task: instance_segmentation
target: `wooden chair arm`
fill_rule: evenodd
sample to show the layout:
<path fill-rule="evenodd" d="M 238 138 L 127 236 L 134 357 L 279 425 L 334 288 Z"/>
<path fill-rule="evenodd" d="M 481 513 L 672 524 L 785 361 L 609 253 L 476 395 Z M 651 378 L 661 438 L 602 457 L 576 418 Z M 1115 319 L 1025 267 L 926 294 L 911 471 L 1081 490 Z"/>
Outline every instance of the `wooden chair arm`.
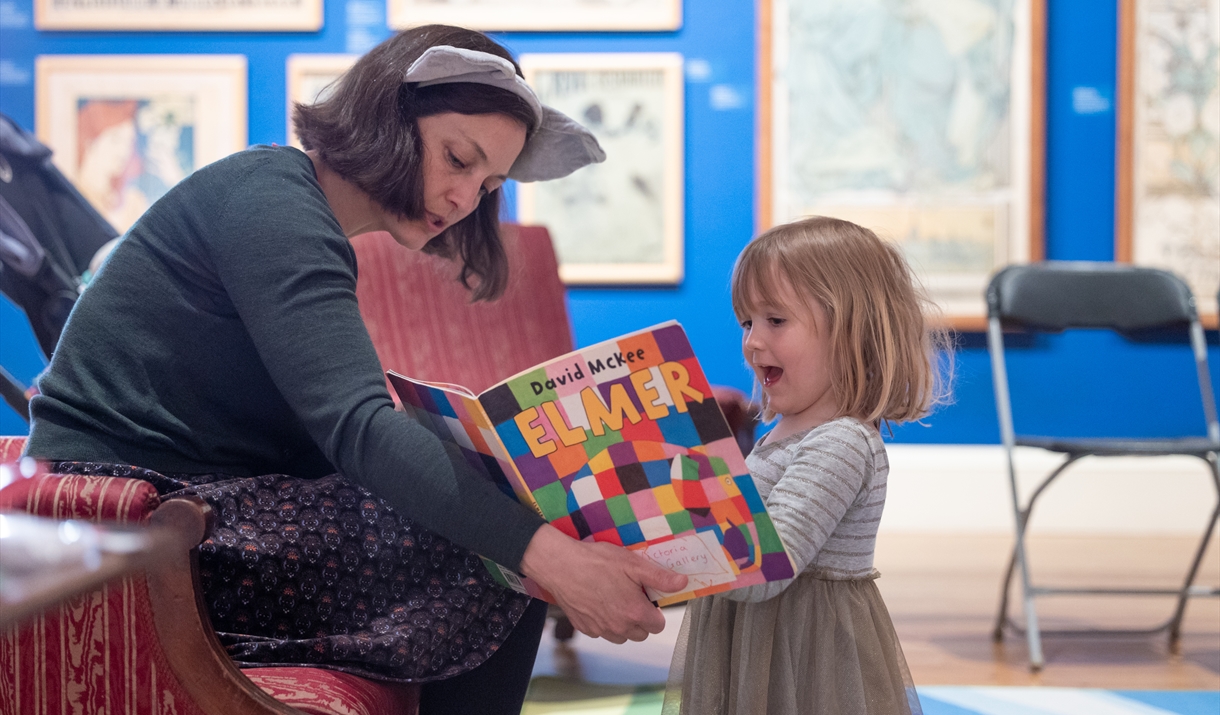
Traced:
<path fill-rule="evenodd" d="M 147 571 L 148 590 L 155 628 L 170 667 L 199 708 L 210 715 L 304 715 L 301 711 L 275 700 L 247 678 L 228 656 L 210 625 L 199 579 L 197 546 L 204 539 L 214 515 L 210 506 L 199 498 L 178 498 L 165 501 L 153 513 L 149 523 L 175 539 L 175 545 L 164 558 Z"/>

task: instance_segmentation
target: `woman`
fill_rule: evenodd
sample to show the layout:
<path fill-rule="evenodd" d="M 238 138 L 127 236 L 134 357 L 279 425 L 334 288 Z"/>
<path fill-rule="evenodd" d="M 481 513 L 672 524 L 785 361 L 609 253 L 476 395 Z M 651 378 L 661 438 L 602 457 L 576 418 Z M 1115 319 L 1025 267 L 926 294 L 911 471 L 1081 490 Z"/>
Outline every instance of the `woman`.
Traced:
<path fill-rule="evenodd" d="M 245 664 L 309 663 L 383 678 L 424 682 L 423 712 L 519 712 L 544 619 L 545 606 L 494 586 L 471 551 L 517 568 L 551 591 L 579 630 L 618 642 L 660 632 L 664 618 L 641 594 L 641 585 L 677 591 L 686 579 L 614 546 L 576 543 L 447 458 L 438 439 L 394 409 L 355 300 L 356 266 L 349 236 L 384 229 L 406 248 L 456 255 L 477 299 L 499 294 L 507 271 L 496 222 L 502 182 L 556 178 L 603 157 L 593 138 L 568 118 L 540 104 L 506 51 L 478 32 L 431 25 L 400 33 L 361 58 L 324 103 L 298 108 L 294 122 L 307 152 L 285 147 L 255 147 L 203 168 L 171 190 L 137 221 L 75 308 L 34 401 L 28 453 L 68 472 L 135 476 L 151 480 L 162 494 L 195 493 L 215 505 L 221 522 L 201 548 L 201 568 L 213 623 L 234 657 Z"/>

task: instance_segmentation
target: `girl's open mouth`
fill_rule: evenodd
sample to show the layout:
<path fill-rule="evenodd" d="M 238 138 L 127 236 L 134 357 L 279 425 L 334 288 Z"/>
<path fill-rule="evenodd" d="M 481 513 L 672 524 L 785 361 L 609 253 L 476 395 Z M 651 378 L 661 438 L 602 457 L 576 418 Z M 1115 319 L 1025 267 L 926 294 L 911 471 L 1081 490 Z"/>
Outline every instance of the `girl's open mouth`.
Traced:
<path fill-rule="evenodd" d="M 763 368 L 763 386 L 768 387 L 773 385 L 783 376 L 783 369 L 775 366 L 767 366 Z"/>

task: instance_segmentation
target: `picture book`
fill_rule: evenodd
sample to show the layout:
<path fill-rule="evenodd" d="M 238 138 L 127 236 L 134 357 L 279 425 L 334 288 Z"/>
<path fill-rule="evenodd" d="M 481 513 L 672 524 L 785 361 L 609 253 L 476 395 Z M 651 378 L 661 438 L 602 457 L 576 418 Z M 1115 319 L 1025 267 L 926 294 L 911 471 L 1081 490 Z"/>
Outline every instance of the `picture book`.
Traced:
<path fill-rule="evenodd" d="M 660 606 L 794 575 L 793 564 L 777 534 L 751 478 L 742 455 L 680 324 L 668 322 L 561 356 L 501 382 L 476 396 L 461 386 L 415 381 L 392 372 L 388 375 L 407 412 L 448 444 L 450 453 L 493 481 L 504 493 L 535 509 L 552 525 L 573 538 L 621 545 L 689 577 L 687 589 L 676 593 L 649 591 L 648 596 Z M 484 558 L 496 581 L 542 599 L 552 600 L 536 583 Z"/>

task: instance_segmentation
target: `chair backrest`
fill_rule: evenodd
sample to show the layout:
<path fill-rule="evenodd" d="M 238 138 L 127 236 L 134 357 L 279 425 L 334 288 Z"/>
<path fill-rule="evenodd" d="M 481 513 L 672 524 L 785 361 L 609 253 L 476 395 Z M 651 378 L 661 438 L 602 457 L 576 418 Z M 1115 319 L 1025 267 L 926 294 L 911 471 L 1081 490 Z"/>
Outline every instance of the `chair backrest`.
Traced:
<path fill-rule="evenodd" d="M 986 292 L 988 307 L 988 342 L 1002 441 L 1011 448 L 1015 438 L 1004 348 L 1003 329 L 1018 329 L 1039 332 L 1056 332 L 1076 328 L 1102 328 L 1124 333 L 1176 327 L 1189 333 L 1208 437 L 1220 442 L 1220 427 L 1207 364 L 1206 345 L 1194 298 L 1187 284 L 1173 273 L 1158 269 L 1102 262 L 1049 262 L 1009 266 L 994 274 Z"/>
<path fill-rule="evenodd" d="M 387 233 L 372 233 L 352 238 L 359 269 L 357 292 L 360 309 L 383 367 L 414 378 L 459 384 L 477 392 L 534 365 L 573 350 L 564 290 L 549 233 L 542 227 L 505 224 L 503 231 L 509 262 L 509 281 L 504 296 L 493 302 L 470 303 L 470 294 L 456 279 L 459 266 L 453 262 L 400 247 Z"/>
<path fill-rule="evenodd" d="M 1171 273 L 1158 269 L 1110 263 L 1088 262 L 1051 262 L 1009 266 L 994 275 L 987 289 L 988 317 L 999 318 L 1004 327 L 1046 331 L 1059 331 L 1069 328 L 1106 328 L 1122 332 L 1177 326 L 1184 328 L 1196 318 L 1195 302 L 1186 283 Z"/>

